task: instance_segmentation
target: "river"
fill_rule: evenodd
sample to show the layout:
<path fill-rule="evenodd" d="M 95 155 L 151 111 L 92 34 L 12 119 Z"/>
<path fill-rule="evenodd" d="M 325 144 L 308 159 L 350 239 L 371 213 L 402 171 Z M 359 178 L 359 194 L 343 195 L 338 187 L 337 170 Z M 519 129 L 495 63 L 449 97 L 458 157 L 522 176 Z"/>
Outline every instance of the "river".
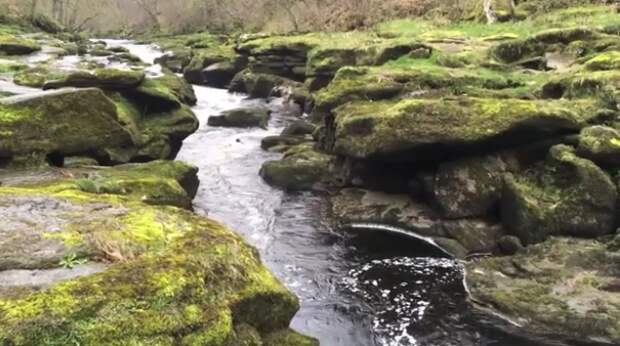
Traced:
<path fill-rule="evenodd" d="M 194 205 L 196 212 L 220 221 L 242 235 L 247 241 L 258 249 L 265 264 L 281 281 L 299 297 L 302 306 L 290 326 L 297 331 L 318 338 L 323 346 L 345 346 L 518 345 L 522 344 L 495 337 L 488 331 L 482 330 L 470 314 L 463 285 L 463 271 L 460 262 L 445 257 L 413 240 L 375 235 L 357 236 L 347 235 L 335 228 L 329 214 L 328 200 L 324 194 L 311 192 L 285 193 L 267 185 L 258 174 L 261 164 L 267 160 L 278 159 L 281 155 L 263 151 L 259 143 L 264 136 L 279 134 L 290 121 L 298 118 L 300 110 L 282 99 L 249 100 L 242 94 L 231 94 L 224 90 L 194 85 L 198 103 L 193 109 L 201 123 L 200 129 L 185 141 L 178 158 L 199 167 L 200 186 Z M 273 113 L 267 130 L 257 128 L 247 129 L 216 128 L 207 125 L 208 117 L 229 109 L 257 105 L 269 107 Z M 106 40 L 107 44 L 125 47 L 146 62 L 151 63 L 163 53 L 155 46 L 134 44 L 130 41 Z M 149 67 L 153 77 L 161 72 L 160 67 Z"/>

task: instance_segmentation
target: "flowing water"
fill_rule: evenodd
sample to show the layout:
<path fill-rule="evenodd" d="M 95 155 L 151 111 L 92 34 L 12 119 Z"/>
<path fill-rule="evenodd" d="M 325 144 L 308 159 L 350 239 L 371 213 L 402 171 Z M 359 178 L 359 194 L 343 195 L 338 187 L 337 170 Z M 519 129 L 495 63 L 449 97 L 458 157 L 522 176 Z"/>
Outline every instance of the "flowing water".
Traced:
<path fill-rule="evenodd" d="M 318 338 L 323 346 L 502 345 L 523 345 L 504 341 L 498 342 L 473 324 L 468 313 L 461 265 L 436 249 L 399 235 L 385 236 L 375 233 L 348 237 L 333 228 L 328 211 L 327 201 L 323 195 L 316 193 L 284 193 L 265 184 L 258 174 L 261 164 L 267 160 L 279 159 L 280 155 L 260 150 L 260 140 L 265 136 L 279 134 L 286 124 L 299 116 L 299 109 L 279 99 L 263 100 L 248 100 L 242 95 L 229 93 L 225 90 L 194 86 L 199 101 L 194 110 L 201 122 L 201 128 L 186 140 L 178 158 L 198 166 L 201 184 L 195 202 L 196 211 L 222 222 L 241 234 L 250 243 L 258 249 L 264 262 L 276 276 L 300 298 L 301 308 L 290 326 L 303 333 Z M 242 106 L 266 106 L 273 111 L 268 130 L 216 128 L 207 125 L 208 116 Z M 133 44 L 129 41 L 107 40 L 108 44 L 124 46 L 150 64 L 162 53 L 153 46 Z M 151 75 L 158 75 L 160 68 L 150 67 Z"/>
<path fill-rule="evenodd" d="M 194 86 L 199 103 L 193 109 L 201 123 L 200 129 L 185 141 L 177 159 L 199 166 L 200 187 L 194 203 L 196 211 L 222 222 L 241 234 L 250 243 L 258 249 L 264 262 L 275 275 L 300 298 L 301 308 L 292 322 L 291 327 L 305 334 L 318 338 L 323 346 L 358 346 L 495 345 L 516 346 L 521 344 L 506 341 L 497 342 L 474 326 L 468 313 L 462 266 L 436 249 L 398 235 L 387 236 L 377 233 L 355 236 L 346 236 L 334 229 L 330 220 L 326 197 L 317 193 L 285 193 L 266 184 L 258 174 L 263 162 L 280 158 L 280 154 L 265 152 L 260 147 L 261 138 L 280 133 L 286 125 L 299 116 L 300 110 L 282 99 L 250 100 L 243 95 L 229 93 L 225 90 L 199 86 Z M 255 128 L 251 129 L 219 128 L 206 125 L 208 117 L 230 109 L 248 106 L 263 106 L 272 109 L 272 116 L 267 130 Z M 163 53 L 150 45 L 137 45 L 127 41 L 108 41 L 109 44 L 123 46 L 150 64 Z"/>

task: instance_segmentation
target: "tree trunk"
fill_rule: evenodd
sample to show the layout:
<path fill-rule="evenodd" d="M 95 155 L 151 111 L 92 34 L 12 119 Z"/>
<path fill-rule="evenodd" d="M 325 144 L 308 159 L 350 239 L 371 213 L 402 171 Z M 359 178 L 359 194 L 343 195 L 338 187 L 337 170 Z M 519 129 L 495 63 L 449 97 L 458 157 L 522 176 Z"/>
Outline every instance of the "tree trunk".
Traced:
<path fill-rule="evenodd" d="M 490 24 L 497 22 L 497 18 L 495 13 L 493 10 L 493 0 L 483 0 L 484 2 L 483 4 L 485 15 L 487 19 L 487 23 Z"/>
<path fill-rule="evenodd" d="M 33 18 L 35 17 L 38 3 L 38 0 L 32 0 L 31 4 L 30 13 L 31 18 Z"/>

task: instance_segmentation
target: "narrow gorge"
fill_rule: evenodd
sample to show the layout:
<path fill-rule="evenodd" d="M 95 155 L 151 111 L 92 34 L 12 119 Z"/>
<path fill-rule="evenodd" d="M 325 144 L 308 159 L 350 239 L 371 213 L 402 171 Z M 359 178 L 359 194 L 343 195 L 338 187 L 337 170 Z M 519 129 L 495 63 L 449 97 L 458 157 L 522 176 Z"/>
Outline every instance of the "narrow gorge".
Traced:
<path fill-rule="evenodd" d="M 0 17 L 0 345 L 427 346 L 475 345 L 610 346 L 620 344 L 620 247 L 618 190 L 620 161 L 620 12 L 615 4 L 573 4 L 541 13 L 528 12 L 528 0 L 507 11 L 498 11 L 497 23 L 486 23 L 478 19 L 449 22 L 420 17 L 381 22 L 363 30 L 297 33 L 155 33 L 117 36 L 68 31 L 51 21 Z"/>

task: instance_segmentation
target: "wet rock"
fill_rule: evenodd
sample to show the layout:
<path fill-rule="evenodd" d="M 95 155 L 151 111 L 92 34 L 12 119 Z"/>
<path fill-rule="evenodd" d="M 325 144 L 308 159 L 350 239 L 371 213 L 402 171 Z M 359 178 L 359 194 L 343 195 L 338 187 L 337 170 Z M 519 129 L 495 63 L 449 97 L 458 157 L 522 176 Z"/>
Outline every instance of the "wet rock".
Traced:
<path fill-rule="evenodd" d="M 611 233 L 615 230 L 617 194 L 616 187 L 608 175 L 591 161 L 577 157 L 571 147 L 559 145 L 552 148 L 545 164 L 534 173 L 518 176 L 506 175 L 502 203 L 502 220 L 506 228 L 511 230 L 526 245 L 542 242 L 552 235 L 567 235 L 579 237 L 595 237 Z"/>
<path fill-rule="evenodd" d="M 577 150 L 578 155 L 603 166 L 615 166 L 620 165 L 620 132 L 613 128 L 602 126 L 594 126 L 583 129 L 579 138 L 579 144 Z"/>
<path fill-rule="evenodd" d="M 466 281 L 473 300 L 478 304 L 498 312 L 521 326 L 515 332 L 546 337 L 555 342 L 565 342 L 572 344 L 620 343 L 620 294 L 603 289 L 617 280 L 619 255 L 606 249 L 605 243 L 600 241 L 571 238 L 551 238 L 543 243 L 532 246 L 511 257 L 488 258 L 466 263 L 467 272 Z"/>
<path fill-rule="evenodd" d="M 101 148 L 118 145 L 129 145 L 133 143 L 130 133 L 119 123 L 117 111 L 115 105 L 99 89 L 65 89 L 61 90 L 36 93 L 23 96 L 18 96 L 2 99 L 0 103 L 0 131 L 3 135 L 0 139 L 0 157 L 5 157 L 36 152 L 49 154 L 54 153 L 65 156 L 69 156 L 89 153 Z"/>
<path fill-rule="evenodd" d="M 430 206 L 407 195 L 399 194 L 391 194 L 360 189 L 343 189 L 337 194 L 331 197 L 332 212 L 338 221 L 343 224 L 360 222 L 365 223 L 374 223 L 398 226 L 422 236 L 427 236 L 446 246 L 456 256 L 463 258 L 470 253 L 493 253 L 497 248 L 497 241 L 505 233 L 501 225 L 486 219 L 470 219 L 452 220 L 442 219 Z"/>
<path fill-rule="evenodd" d="M 260 173 L 264 180 L 271 185 L 287 190 L 321 190 L 331 186 L 336 186 L 341 183 L 334 171 L 335 157 L 314 150 L 312 144 L 304 144 L 295 146 L 285 152 L 284 156 L 281 160 L 265 162 L 262 166 Z"/>
<path fill-rule="evenodd" d="M 301 120 L 296 120 L 287 126 L 281 133 L 282 136 L 299 136 L 312 135 L 316 129 L 315 125 L 305 121 Z"/>
<path fill-rule="evenodd" d="M 270 136 L 266 137 L 261 140 L 261 148 L 265 150 L 269 150 L 276 147 L 281 148 L 289 148 L 289 147 L 301 144 L 305 142 L 310 142 L 313 140 L 303 136 L 295 136 L 279 135 L 277 136 Z"/>
<path fill-rule="evenodd" d="M 304 87 L 303 84 L 280 76 L 261 73 L 256 73 L 249 70 L 244 70 L 236 75 L 230 84 L 229 90 L 232 92 L 238 92 L 247 93 L 250 98 L 267 98 L 273 96 L 277 96 L 278 89 L 290 89 L 293 100 L 302 105 L 307 97 L 307 92 Z"/>
<path fill-rule="evenodd" d="M 221 115 L 215 116 L 211 116 L 208 120 L 208 125 L 212 126 L 227 127 L 258 127 L 267 128 L 270 112 L 267 108 L 241 108 L 223 112 Z"/>
<path fill-rule="evenodd" d="M 207 85 L 218 88 L 225 88 L 232 81 L 234 77 L 239 71 L 240 67 L 230 62 L 226 61 L 224 62 L 219 62 L 208 66 L 202 70 L 202 74 L 204 79 L 204 83 Z"/>
<path fill-rule="evenodd" d="M 177 80 L 173 77 L 161 77 L 156 79 L 146 79 L 136 88 L 127 92 L 126 95 L 138 102 L 135 102 L 148 112 L 167 110 L 181 107 L 181 98 L 189 102 L 193 102 L 195 98 L 193 94 L 193 89 L 189 90 L 187 85 Z"/>
<path fill-rule="evenodd" d="M 168 69 L 172 72 L 177 73 L 182 73 L 185 67 L 190 64 L 191 58 L 191 50 L 174 50 L 174 51 L 167 53 L 161 57 L 155 59 L 155 63 L 159 64 Z"/>
<path fill-rule="evenodd" d="M 571 101 L 531 101 L 511 99 L 500 100 L 462 97 L 438 99 L 412 99 L 397 101 L 371 102 L 352 102 L 336 109 L 333 119 L 327 119 L 327 135 L 323 147 L 329 151 L 341 155 L 362 159 L 375 159 L 393 161 L 439 161 L 447 155 L 472 151 L 488 150 L 489 145 L 500 147 L 522 145 L 554 135 L 579 131 L 589 119 L 597 118 L 597 104 L 587 100 Z"/>
<path fill-rule="evenodd" d="M 82 88 L 95 87 L 103 89 L 112 89 L 114 90 L 135 88 L 143 82 L 145 78 L 144 72 L 140 71 L 127 71 L 112 69 L 98 69 L 92 72 L 82 71 L 73 72 L 59 79 L 48 81 L 43 85 L 43 89 L 55 89 L 67 87 L 77 87 Z"/>
<path fill-rule="evenodd" d="M 191 61 L 185 68 L 183 72 L 185 79 L 192 84 L 199 84 L 208 85 L 216 87 L 226 87 L 230 82 L 237 73 L 245 68 L 247 61 L 244 57 L 234 54 L 234 52 L 230 52 L 231 54 L 224 55 L 217 53 L 212 53 L 208 52 L 198 53 L 193 56 Z"/>
<path fill-rule="evenodd" d="M 8 55 L 26 55 L 41 50 L 41 47 L 35 42 L 27 39 L 23 39 L 12 35 L 0 35 L 0 53 Z"/>
<path fill-rule="evenodd" d="M 440 165 L 435 177 L 434 188 L 434 197 L 444 217 L 451 218 L 460 218 L 485 215 L 498 205 L 500 200 L 503 186 L 503 175 L 506 171 L 507 167 L 500 157 L 495 156 L 474 157 L 446 163 Z"/>

